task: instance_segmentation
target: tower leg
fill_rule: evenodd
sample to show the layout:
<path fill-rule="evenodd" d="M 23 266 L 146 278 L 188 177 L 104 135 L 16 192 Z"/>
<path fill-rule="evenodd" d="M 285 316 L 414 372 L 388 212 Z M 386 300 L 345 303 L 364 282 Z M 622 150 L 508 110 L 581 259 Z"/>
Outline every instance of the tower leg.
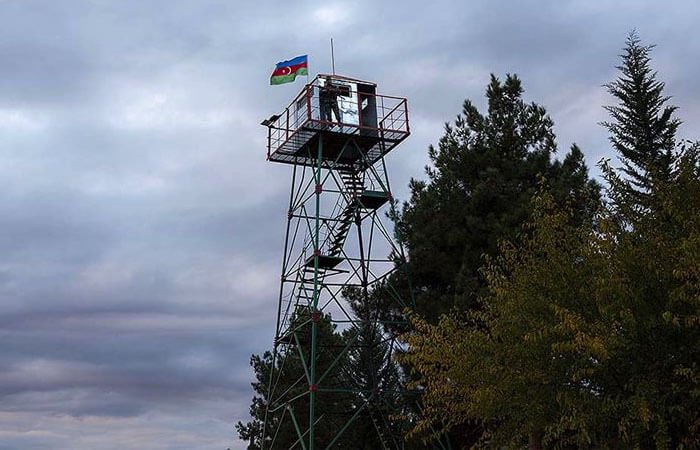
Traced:
<path fill-rule="evenodd" d="M 311 312 L 312 316 L 311 329 L 310 379 L 309 394 L 309 450 L 315 450 L 315 413 L 317 389 L 316 378 L 317 343 L 318 323 L 318 319 L 320 315 L 318 311 L 318 304 L 320 285 L 319 281 L 320 235 L 320 221 L 321 209 L 320 200 L 322 191 L 321 186 L 322 155 L 323 153 L 323 132 L 319 136 L 317 160 L 315 179 L 316 186 L 315 195 L 316 193 L 315 218 L 314 253 L 314 288 Z"/>

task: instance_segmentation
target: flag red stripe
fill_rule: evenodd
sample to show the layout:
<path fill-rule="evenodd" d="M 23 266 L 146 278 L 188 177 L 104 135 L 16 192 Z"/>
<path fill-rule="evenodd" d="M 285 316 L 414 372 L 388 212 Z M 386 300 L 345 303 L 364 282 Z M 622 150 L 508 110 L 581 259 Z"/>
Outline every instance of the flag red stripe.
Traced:
<path fill-rule="evenodd" d="M 295 65 L 282 67 L 278 68 L 275 69 L 272 74 L 273 78 L 275 76 L 288 75 L 296 73 L 299 69 L 303 68 L 307 68 L 307 62 L 303 62 L 303 63 Z M 291 69 L 288 72 L 287 69 Z"/>

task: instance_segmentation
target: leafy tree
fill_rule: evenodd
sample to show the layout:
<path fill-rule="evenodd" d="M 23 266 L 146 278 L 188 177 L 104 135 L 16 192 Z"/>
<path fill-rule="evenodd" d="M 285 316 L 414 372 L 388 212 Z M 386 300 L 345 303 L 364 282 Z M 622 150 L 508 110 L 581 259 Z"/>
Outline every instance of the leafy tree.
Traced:
<path fill-rule="evenodd" d="M 416 311 L 433 323 L 442 314 L 456 307 L 462 311 L 473 307 L 485 284 L 478 271 L 483 263 L 483 255 L 495 255 L 500 239 L 514 239 L 531 211 L 531 199 L 536 190 L 538 175 L 546 177 L 557 201 L 572 203 L 572 209 L 580 220 L 591 215 L 599 199 L 599 186 L 589 179 L 581 151 L 574 145 L 562 162 L 552 160 L 556 147 L 552 121 L 542 106 L 522 100 L 523 89 L 517 76 L 508 74 L 503 82 L 493 75 L 485 91 L 489 110 L 483 115 L 471 101 L 465 101 L 462 112 L 452 124 L 448 124 L 437 148 L 431 146 L 428 153 L 433 165 L 426 168 L 428 181 L 411 180 L 411 198 L 395 218 L 397 235 L 407 249 L 410 275 L 416 294 Z"/>
<path fill-rule="evenodd" d="M 648 192 L 655 200 L 646 210 L 646 214 L 623 215 L 625 211 L 635 211 L 635 196 L 616 195 L 617 203 L 604 222 L 608 232 L 610 270 L 601 274 L 599 285 L 607 286 L 610 299 L 609 312 L 617 317 L 616 346 L 602 372 L 606 397 L 617 407 L 614 416 L 621 438 L 631 446 L 642 448 L 697 448 L 700 444 L 700 366 L 700 292 L 698 282 L 700 203 L 700 159 L 697 144 L 681 148 L 669 181 L 656 182 Z M 618 175 L 605 168 L 608 178 Z"/>
<path fill-rule="evenodd" d="M 480 420 L 488 430 L 478 445 L 485 447 L 576 448 L 696 448 L 700 443 L 700 249 L 700 147 L 693 145 L 683 149 L 669 181 L 657 184 L 653 193 L 659 202 L 656 212 L 621 220 L 618 208 L 603 209 L 593 229 L 590 224 L 576 225 L 571 211 L 556 205 L 549 193 L 535 198 L 536 210 L 520 241 L 502 243 L 498 258 L 490 259 L 484 270 L 489 287 L 478 310 L 444 315 L 436 325 L 414 316 L 415 330 L 406 337 L 412 351 L 403 358 L 417 372 L 415 384 L 424 389 L 424 412 L 414 433 L 441 425 L 448 430 L 470 419 Z"/>
<path fill-rule="evenodd" d="M 617 79 L 606 85 L 608 92 L 618 100 L 619 104 L 605 107 L 611 116 L 611 121 L 602 123 L 610 133 L 610 140 L 623 165 L 622 171 L 626 176 L 623 193 L 633 195 L 636 203 L 641 209 L 649 209 L 653 188 L 656 183 L 669 181 L 674 161 L 674 151 L 676 144 L 676 133 L 681 121 L 674 116 L 677 107 L 667 104 L 669 98 L 663 94 L 665 84 L 657 79 L 657 74 L 650 66 L 650 53 L 654 46 L 642 44 L 637 34 L 633 31 L 628 37 L 623 52 L 621 65 L 617 67 L 621 73 Z"/>
<path fill-rule="evenodd" d="M 601 337 L 611 325 L 602 319 L 595 301 L 591 301 L 590 288 L 601 260 L 595 247 L 590 245 L 592 232 L 589 224 L 575 225 L 571 210 L 557 208 L 550 193 L 536 197 L 534 216 L 520 245 L 504 242 L 497 258 L 491 259 L 484 270 L 488 283 L 488 293 L 483 296 L 480 309 L 442 316 L 437 325 L 414 316 L 415 331 L 407 336 L 411 351 L 404 358 L 418 372 L 417 384 L 425 389 L 424 414 L 415 431 L 419 433 L 429 426 L 441 425 L 449 429 L 468 420 L 479 420 L 489 430 L 479 442 L 479 446 L 518 448 L 528 445 L 534 449 L 555 446 L 590 447 L 596 444 L 596 425 L 605 426 L 602 413 L 605 408 L 597 399 L 598 383 L 594 376 L 596 368 L 609 358 L 605 340 Z M 467 322 L 480 326 L 465 326 Z"/>

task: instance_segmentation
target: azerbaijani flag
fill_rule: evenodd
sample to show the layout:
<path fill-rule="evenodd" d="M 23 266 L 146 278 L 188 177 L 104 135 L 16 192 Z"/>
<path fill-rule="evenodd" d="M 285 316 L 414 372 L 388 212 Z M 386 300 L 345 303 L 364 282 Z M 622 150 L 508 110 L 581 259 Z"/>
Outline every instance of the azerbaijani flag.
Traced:
<path fill-rule="evenodd" d="M 276 64 L 276 67 L 271 76 L 270 81 L 270 85 L 277 85 L 295 81 L 296 75 L 308 75 L 308 55 L 302 55 L 287 61 L 283 61 Z"/>

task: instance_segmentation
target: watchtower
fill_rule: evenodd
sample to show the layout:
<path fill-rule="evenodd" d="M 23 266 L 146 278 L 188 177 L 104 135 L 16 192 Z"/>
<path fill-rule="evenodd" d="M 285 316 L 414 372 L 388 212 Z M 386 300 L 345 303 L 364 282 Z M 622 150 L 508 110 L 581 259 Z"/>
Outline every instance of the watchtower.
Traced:
<path fill-rule="evenodd" d="M 388 311 L 400 311 L 412 304 L 408 287 L 396 285 L 408 279 L 399 273 L 405 260 L 403 251 L 381 219 L 394 204 L 386 169 L 385 155 L 410 135 L 407 99 L 378 94 L 374 83 L 337 75 L 319 75 L 302 89 L 286 109 L 262 122 L 268 128 L 267 157 L 269 161 L 292 165 L 292 173 L 272 365 L 268 390 L 262 445 L 264 449 L 299 448 L 307 449 L 338 448 L 355 426 L 371 424 L 374 434 L 374 448 L 403 448 L 402 440 L 390 407 L 399 404 L 400 376 L 392 358 L 396 345 L 396 330 L 402 326 Z M 344 336 L 339 340 L 327 331 L 331 327 Z M 279 436 L 285 428 L 295 430 L 292 436 Z"/>

